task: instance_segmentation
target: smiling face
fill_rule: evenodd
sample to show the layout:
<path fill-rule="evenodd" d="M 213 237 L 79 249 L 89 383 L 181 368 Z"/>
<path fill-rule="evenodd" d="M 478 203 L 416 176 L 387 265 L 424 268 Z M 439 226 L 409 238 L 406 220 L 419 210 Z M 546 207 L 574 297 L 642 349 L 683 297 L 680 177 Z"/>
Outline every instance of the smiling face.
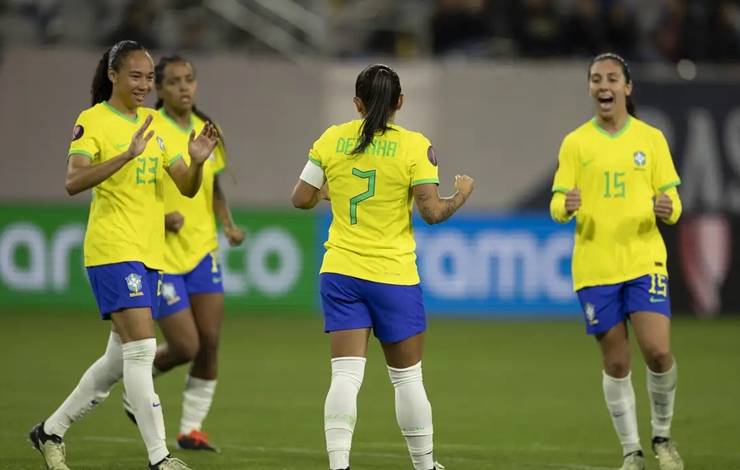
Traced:
<path fill-rule="evenodd" d="M 163 71 L 163 76 L 157 90 L 159 98 L 161 98 L 167 107 L 173 109 L 179 114 L 192 110 L 193 105 L 197 88 L 197 81 L 192 66 L 186 62 L 174 62 L 166 65 Z"/>
<path fill-rule="evenodd" d="M 597 114 L 604 120 L 611 120 L 618 118 L 627 113 L 627 97 L 631 95 L 632 89 L 632 83 L 627 81 L 622 65 L 617 61 L 613 59 L 604 59 L 593 63 L 589 71 L 589 92 L 595 104 Z"/>
<path fill-rule="evenodd" d="M 145 50 L 133 50 L 127 54 L 121 63 L 119 70 L 109 69 L 108 74 L 109 78 L 113 84 L 113 93 L 128 109 L 134 109 L 142 105 L 147 95 L 151 92 L 154 82 L 154 65 L 151 56 Z"/>

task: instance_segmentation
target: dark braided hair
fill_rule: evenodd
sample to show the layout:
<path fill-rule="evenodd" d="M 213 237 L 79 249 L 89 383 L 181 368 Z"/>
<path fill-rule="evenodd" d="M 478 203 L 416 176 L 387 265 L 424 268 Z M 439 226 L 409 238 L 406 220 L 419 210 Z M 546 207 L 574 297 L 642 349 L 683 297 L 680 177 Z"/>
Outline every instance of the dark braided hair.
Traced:
<path fill-rule="evenodd" d="M 396 72 L 386 65 L 377 64 L 366 67 L 357 77 L 355 88 L 355 94 L 364 104 L 366 113 L 361 129 L 361 139 L 351 154 L 360 154 L 371 144 L 377 131 L 384 132 L 389 129 L 388 123 L 396 109 L 401 92 L 400 80 Z"/>
<path fill-rule="evenodd" d="M 591 68 L 595 63 L 607 60 L 612 60 L 620 64 L 627 85 L 632 83 L 631 72 L 629 65 L 623 57 L 615 53 L 609 52 L 600 54 L 593 58 L 589 66 L 589 77 Z M 637 117 L 635 104 L 631 97 L 632 96 L 626 96 L 626 106 L 628 114 L 634 117 Z"/>
<path fill-rule="evenodd" d="M 162 87 L 162 83 L 164 79 L 164 73 L 167 65 L 177 63 L 189 64 L 195 75 L 195 69 L 190 62 L 180 55 L 174 54 L 167 56 L 163 56 L 158 62 L 155 67 L 155 85 L 158 89 Z M 215 124 L 213 120 L 204 112 L 197 108 L 197 107 L 194 103 L 191 110 L 195 115 L 205 122 L 210 122 Z M 155 109 L 163 108 L 164 102 L 162 98 L 158 98 L 155 104 Z M 219 135 L 219 145 L 223 144 L 223 138 L 221 130 L 216 125 L 216 130 Z"/>
<path fill-rule="evenodd" d="M 118 42 L 104 53 L 97 66 L 91 87 L 91 97 L 92 105 L 108 100 L 111 98 L 113 85 L 108 76 L 108 70 L 112 69 L 118 72 L 124 60 L 130 52 L 138 50 L 147 51 L 144 47 L 135 41 L 127 40 Z"/>

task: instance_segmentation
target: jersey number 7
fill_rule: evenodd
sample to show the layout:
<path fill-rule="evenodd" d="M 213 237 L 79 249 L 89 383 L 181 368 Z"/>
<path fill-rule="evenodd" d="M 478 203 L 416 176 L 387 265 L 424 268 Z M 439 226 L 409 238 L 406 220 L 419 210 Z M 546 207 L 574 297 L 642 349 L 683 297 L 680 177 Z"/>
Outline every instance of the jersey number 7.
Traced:
<path fill-rule="evenodd" d="M 357 208 L 358 204 L 374 196 L 375 195 L 376 177 L 376 170 L 363 171 L 353 167 L 352 174 L 355 176 L 362 179 L 368 179 L 368 189 L 365 191 L 355 196 L 350 199 L 350 224 L 353 225 L 357 224 Z"/>

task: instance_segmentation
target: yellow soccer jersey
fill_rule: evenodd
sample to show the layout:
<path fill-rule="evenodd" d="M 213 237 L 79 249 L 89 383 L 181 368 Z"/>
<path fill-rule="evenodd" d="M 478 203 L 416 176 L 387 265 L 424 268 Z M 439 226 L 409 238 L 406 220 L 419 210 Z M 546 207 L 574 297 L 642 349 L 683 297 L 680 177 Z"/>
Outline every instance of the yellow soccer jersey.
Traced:
<path fill-rule="evenodd" d="M 155 130 L 155 135 L 149 142 L 144 152 L 100 184 L 94 187 L 84 245 L 84 258 L 86 267 L 130 261 L 140 261 L 151 269 L 162 269 L 164 264 L 164 222 L 163 181 L 164 169 L 181 156 L 169 153 L 159 132 L 161 126 L 156 111 L 146 108 L 139 108 L 135 119 L 121 113 L 104 101 L 84 111 L 77 118 L 68 155 L 81 155 L 90 158 L 93 164 L 99 164 L 120 155 L 128 149 L 133 135 L 141 126 L 148 115 L 153 114 L 155 118 L 148 130 Z"/>
<path fill-rule="evenodd" d="M 655 196 L 665 192 L 674 200 L 674 212 L 669 223 L 674 223 L 680 215 L 681 205 L 675 187 L 681 182 L 674 167 L 666 139 L 660 131 L 631 116 L 621 131 L 612 136 L 599 127 L 595 119 L 584 124 L 566 136 L 560 149 L 559 164 L 552 188 L 554 193 L 551 209 L 554 218 L 562 222 L 566 220 L 563 194 L 575 187 L 580 189 L 582 205 L 576 214 L 576 230 L 572 269 L 575 290 L 589 286 L 619 283 L 652 273 L 666 274 L 666 248 L 657 227 L 653 209 Z"/>
<path fill-rule="evenodd" d="M 165 213 L 177 211 L 184 216 L 184 224 L 177 233 L 167 231 L 165 236 L 166 244 L 164 273 L 182 274 L 193 270 L 204 257 L 218 248 L 217 235 L 213 205 L 214 176 L 225 168 L 225 154 L 223 145 L 219 144 L 203 167 L 201 188 L 192 199 L 182 195 L 172 179 L 166 174 L 164 183 Z M 194 114 L 191 118 L 191 127 L 183 128 L 166 114 L 163 107 L 158 113 L 165 122 L 159 130 L 173 153 L 182 154 L 186 163 L 190 164 L 188 149 L 189 135 L 193 129 L 198 134 L 206 123 Z"/>
<path fill-rule="evenodd" d="M 379 133 L 363 153 L 354 156 L 351 151 L 356 147 L 362 120 L 355 120 L 328 128 L 309 151 L 309 159 L 321 167 L 327 179 L 333 216 L 321 271 L 342 274 L 372 281 L 400 285 L 419 284 L 412 225 L 412 187 L 419 184 L 439 182 L 435 156 L 429 140 L 421 134 L 393 125 L 383 135 Z"/>

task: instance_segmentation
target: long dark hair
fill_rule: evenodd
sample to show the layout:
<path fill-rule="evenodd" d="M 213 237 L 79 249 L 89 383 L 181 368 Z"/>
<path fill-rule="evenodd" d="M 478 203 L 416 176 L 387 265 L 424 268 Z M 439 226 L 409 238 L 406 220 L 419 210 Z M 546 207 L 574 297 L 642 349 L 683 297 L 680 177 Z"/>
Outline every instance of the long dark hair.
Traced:
<path fill-rule="evenodd" d="M 157 89 L 161 88 L 165 73 L 164 73 L 167 65 L 177 63 L 189 64 L 195 75 L 195 68 L 188 60 L 181 56 L 176 54 L 167 56 L 163 56 L 158 62 L 155 67 L 155 85 Z M 215 123 L 206 113 L 197 108 L 197 107 L 194 103 L 191 112 L 205 122 Z M 164 103 L 163 98 L 158 98 L 155 104 L 155 109 L 159 109 L 163 107 Z M 221 130 L 216 125 L 216 129 L 219 135 L 219 142 L 223 144 L 223 136 Z"/>
<path fill-rule="evenodd" d="M 355 88 L 355 94 L 364 103 L 366 114 L 361 129 L 361 137 L 352 154 L 362 153 L 372 142 L 375 134 L 379 130 L 383 132 L 389 129 L 388 122 L 396 109 L 401 92 L 400 80 L 396 72 L 386 65 L 376 64 L 367 67 L 357 77 Z"/>
<path fill-rule="evenodd" d="M 626 60 L 621 56 L 615 53 L 608 52 L 597 55 L 593 58 L 588 69 L 590 78 L 590 72 L 591 68 L 595 63 L 606 60 L 612 60 L 620 64 L 625 80 L 626 84 L 632 84 L 631 70 Z M 631 96 L 626 96 L 626 106 L 628 114 L 634 117 L 637 117 L 635 104 Z"/>
<path fill-rule="evenodd" d="M 135 41 L 125 40 L 117 43 L 107 50 L 101 58 L 97 66 L 91 87 L 91 97 L 92 105 L 108 100 L 111 98 L 113 85 L 108 76 L 108 69 L 119 71 L 124 60 L 130 52 L 138 50 L 147 51 L 144 47 Z"/>

